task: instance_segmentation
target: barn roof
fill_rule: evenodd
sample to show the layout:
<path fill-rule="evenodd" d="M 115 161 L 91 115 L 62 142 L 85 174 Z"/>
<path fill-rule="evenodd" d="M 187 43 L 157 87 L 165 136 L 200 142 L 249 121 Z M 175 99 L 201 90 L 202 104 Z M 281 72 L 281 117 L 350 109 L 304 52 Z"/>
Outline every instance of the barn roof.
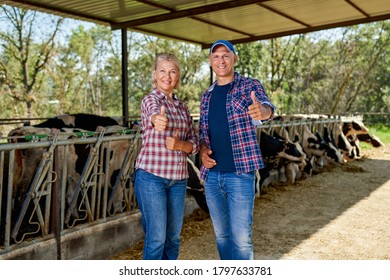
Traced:
<path fill-rule="evenodd" d="M 0 0 L 0 3 L 54 14 L 111 26 L 112 29 L 127 29 L 135 31 L 197 44 L 205 48 L 209 47 L 212 42 L 221 38 L 229 40 L 233 43 L 242 43 L 333 28 L 389 19 L 390 15 L 390 1 L 386 0 L 247 0 L 230 1 L 220 0 L 103 0 Z"/>

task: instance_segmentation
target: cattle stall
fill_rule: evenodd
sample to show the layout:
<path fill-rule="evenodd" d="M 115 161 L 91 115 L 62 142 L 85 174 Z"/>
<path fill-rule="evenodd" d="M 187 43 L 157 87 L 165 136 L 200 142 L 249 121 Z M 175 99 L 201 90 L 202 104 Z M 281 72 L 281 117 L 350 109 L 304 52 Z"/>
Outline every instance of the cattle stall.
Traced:
<path fill-rule="evenodd" d="M 368 129 L 362 124 L 363 117 L 361 115 L 353 116 L 298 115 L 289 115 L 287 116 L 279 116 L 269 123 L 260 125 L 258 129 L 258 137 L 265 164 L 265 168 L 257 171 L 258 178 L 256 184 L 256 195 L 259 196 L 262 188 L 272 183 L 293 183 L 299 179 L 303 179 L 318 172 L 327 164 L 342 164 L 359 157 L 357 153 L 358 145 L 351 145 L 350 140 L 345 137 L 343 129 L 347 124 L 349 125 L 359 123 L 360 132 L 355 131 L 352 133 L 367 133 Z M 265 133 L 268 137 L 262 137 Z M 280 146 L 279 151 L 275 148 Z"/>
<path fill-rule="evenodd" d="M 140 131 L 126 130 L 107 131 L 103 129 L 99 132 L 75 131 L 61 132 L 57 130 L 50 130 L 48 134 L 36 134 L 14 137 L 9 141 L 24 140 L 0 145 L 0 194 L 2 198 L 0 212 L 1 235 L 0 244 L 0 257 L 6 253 L 22 247 L 33 240 L 42 239 L 58 238 L 87 225 L 96 225 L 107 222 L 114 216 L 127 216 L 137 212 L 137 207 L 132 184 L 130 178 L 140 146 Z"/>
<path fill-rule="evenodd" d="M 141 142 L 140 131 L 127 129 L 110 131 L 103 129 L 95 132 L 70 130 L 60 131 L 51 129 L 38 133 L 11 137 L 6 144 L 0 144 L 0 211 L 0 259 L 100 259 L 105 258 L 133 245 L 143 236 L 139 212 L 135 198 L 132 183 L 130 179 Z M 349 117 L 287 116 L 259 126 L 259 142 L 261 130 L 271 135 L 279 134 L 284 145 L 289 141 L 302 146 L 306 131 L 323 135 L 326 130 L 332 134 L 345 122 L 363 119 L 358 116 Z M 307 161 L 306 152 L 304 157 L 295 157 L 283 151 L 287 156 L 282 163 L 280 154 L 263 158 L 270 166 L 268 175 L 261 174 L 263 182 L 256 187 L 259 196 L 262 187 L 273 182 L 284 181 L 281 170 L 290 164 L 298 165 L 303 161 Z M 28 184 L 24 183 L 24 189 L 16 183 L 15 177 L 26 174 L 26 170 L 17 170 L 23 161 L 31 172 Z M 188 215 L 197 205 L 193 198 L 187 200 L 190 210 L 186 210 Z M 315 164 L 319 168 L 324 165 L 320 161 L 321 156 L 317 156 Z M 294 179 L 303 178 L 303 169 L 298 168 L 298 174 Z M 24 141 L 12 141 L 19 138 Z M 82 166 L 77 162 L 82 159 Z M 122 242 L 118 248 L 114 246 Z"/>

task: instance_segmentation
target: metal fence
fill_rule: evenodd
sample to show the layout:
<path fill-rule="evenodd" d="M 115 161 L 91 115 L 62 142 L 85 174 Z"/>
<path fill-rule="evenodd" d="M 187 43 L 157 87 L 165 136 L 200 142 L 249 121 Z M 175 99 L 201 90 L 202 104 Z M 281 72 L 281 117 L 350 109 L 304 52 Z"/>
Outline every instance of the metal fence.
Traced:
<path fill-rule="evenodd" d="M 0 253 L 12 250 L 13 246 L 35 237 L 44 237 L 52 235 L 66 234 L 67 229 L 105 221 L 106 217 L 111 217 L 121 213 L 129 213 L 138 211 L 132 183 L 130 179 L 141 143 L 140 132 L 131 130 L 116 131 L 115 135 L 108 135 L 106 130 L 100 132 L 54 133 L 47 135 L 30 135 L 22 138 L 28 142 L 8 143 L 0 144 L 0 195 L 2 199 L 0 203 Z M 307 116 L 303 118 L 295 117 L 261 125 L 258 130 L 265 129 L 270 133 L 276 129 L 286 129 L 291 137 L 296 134 L 302 134 L 302 128 L 305 124 L 313 131 L 321 132 L 325 125 L 331 128 L 344 122 L 358 119 L 362 121 L 362 116 L 342 117 L 335 116 L 329 117 Z M 17 159 L 19 152 L 34 151 L 34 155 L 39 157 L 24 163 L 32 175 L 24 195 L 15 195 L 19 192 L 15 188 L 15 177 L 18 173 L 18 164 Z M 81 147 L 87 151 L 79 177 L 74 178 L 69 170 L 74 162 L 69 164 L 69 160 L 74 153 L 74 149 Z"/>
<path fill-rule="evenodd" d="M 80 224 L 91 223 L 119 213 L 135 211 L 137 207 L 132 183 L 130 178 L 140 146 L 140 131 L 127 130 L 116 131 L 114 135 L 108 136 L 105 130 L 100 132 L 58 133 L 47 135 L 30 135 L 22 137 L 24 142 L 0 144 L 0 194 L 2 198 L 0 202 L 0 252 L 10 250 L 13 244 L 21 243 L 31 237 L 44 236 L 61 233 L 66 229 L 75 227 Z M 71 173 L 69 161 L 74 155 L 75 148 L 84 149 L 84 160 L 82 171 L 76 179 Z M 25 172 L 33 175 L 24 196 L 15 187 L 18 174 L 25 177 Z M 18 170 L 18 164 L 20 153 L 24 162 L 23 170 Z M 119 162 L 120 166 L 114 165 Z"/>

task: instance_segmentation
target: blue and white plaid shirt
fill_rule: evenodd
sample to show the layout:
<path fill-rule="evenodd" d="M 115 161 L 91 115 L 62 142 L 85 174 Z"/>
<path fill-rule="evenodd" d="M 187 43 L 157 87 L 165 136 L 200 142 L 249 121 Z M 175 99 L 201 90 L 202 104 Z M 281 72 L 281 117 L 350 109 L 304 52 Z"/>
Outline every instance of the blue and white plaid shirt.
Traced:
<path fill-rule="evenodd" d="M 251 98 L 251 91 L 255 91 L 258 101 L 264 105 L 268 105 L 272 110 L 272 118 L 275 111 L 275 107 L 271 102 L 262 85 L 258 80 L 241 76 L 235 71 L 234 80 L 227 96 L 226 107 L 228 121 L 232 144 L 233 156 L 237 172 L 247 173 L 259 169 L 264 168 L 264 164 L 257 137 L 256 127 L 263 122 L 252 119 L 248 112 L 248 108 L 253 102 Z M 208 111 L 212 94 L 216 81 L 206 91 L 202 97 L 200 108 L 199 138 L 200 144 L 204 144 L 210 148 Z M 201 170 L 201 179 L 206 180 L 209 171 L 202 163 Z"/>

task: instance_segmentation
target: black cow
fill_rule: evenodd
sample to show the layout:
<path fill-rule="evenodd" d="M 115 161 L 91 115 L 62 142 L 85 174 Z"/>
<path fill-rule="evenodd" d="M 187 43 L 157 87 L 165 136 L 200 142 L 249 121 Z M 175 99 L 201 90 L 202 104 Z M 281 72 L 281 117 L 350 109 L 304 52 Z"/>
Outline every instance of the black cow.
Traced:
<path fill-rule="evenodd" d="M 77 128 L 86 130 L 91 131 L 95 131 L 98 126 L 102 126 L 104 127 L 118 125 L 120 124 L 117 121 L 110 117 L 96 115 L 90 114 L 79 113 L 77 114 L 68 114 L 60 115 L 50 118 L 43 122 L 32 126 L 36 127 L 49 128 L 58 128 L 56 129 L 65 128 Z"/>
<path fill-rule="evenodd" d="M 200 178 L 200 172 L 199 170 L 191 159 L 187 158 L 189 177 L 187 181 L 187 192 L 192 195 L 195 199 L 200 208 L 206 212 L 207 213 L 209 213 L 209 211 L 206 200 L 204 190 L 204 184 L 202 180 Z"/>

